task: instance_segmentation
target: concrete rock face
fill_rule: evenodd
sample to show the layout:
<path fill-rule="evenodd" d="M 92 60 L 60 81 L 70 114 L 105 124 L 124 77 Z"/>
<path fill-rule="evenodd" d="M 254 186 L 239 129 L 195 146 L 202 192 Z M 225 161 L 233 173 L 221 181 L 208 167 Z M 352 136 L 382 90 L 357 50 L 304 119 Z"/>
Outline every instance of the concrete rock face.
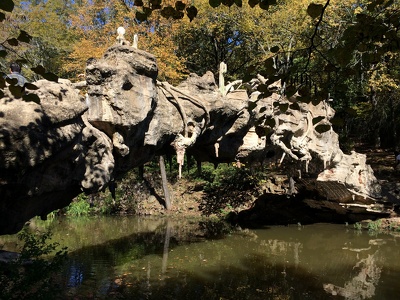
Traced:
<path fill-rule="evenodd" d="M 128 46 L 118 46 L 110 47 L 101 59 L 89 61 L 86 70 L 87 93 L 83 95 L 69 80 L 61 80 L 57 83 L 43 80 L 33 83 L 39 88 L 30 92 L 40 97 L 40 104 L 13 98 L 6 88 L 0 106 L 0 234 L 17 232 L 27 220 L 37 215 L 44 216 L 53 210 L 66 206 L 80 192 L 92 193 L 104 190 L 110 182 L 131 168 L 143 165 L 155 156 L 175 151 L 179 156 L 188 153 L 198 161 L 247 163 L 268 161 L 279 162 L 291 177 L 307 173 L 321 181 L 333 181 L 341 183 L 358 194 L 368 196 L 379 196 L 379 187 L 371 169 L 365 162 L 365 156 L 357 153 L 346 155 L 340 150 L 337 135 L 330 129 L 320 133 L 317 125 L 328 125 L 334 114 L 328 103 L 323 102 L 316 105 L 296 102 L 274 93 L 268 98 L 257 100 L 256 108 L 250 109 L 252 99 L 245 90 L 230 91 L 223 96 L 216 85 L 213 74 L 209 72 L 202 76 L 192 74 L 177 87 L 157 81 L 157 65 L 154 56 Z"/>
<path fill-rule="evenodd" d="M 111 153 L 107 153 L 112 144 L 104 138 L 104 134 L 87 122 L 85 115 L 87 108 L 84 99 L 69 81 L 64 81 L 57 83 L 42 80 L 34 83 L 39 89 L 31 92 L 39 96 L 42 103 L 26 102 L 21 99 L 14 99 L 6 92 L 6 97 L 0 99 L 1 114 L 0 123 L 1 140 L 0 165 L 0 217 L 0 233 L 6 233 L 18 231 L 26 221 L 37 215 L 45 216 L 53 210 L 67 205 L 89 182 L 99 188 L 103 188 L 108 181 L 113 169 L 114 160 Z M 107 164 L 108 167 L 102 178 L 102 182 L 95 176 L 97 168 Z M 101 148 L 108 149 L 102 152 Z"/>
<path fill-rule="evenodd" d="M 109 48 L 103 58 L 97 61 L 93 59 L 88 65 L 86 71 L 86 79 L 88 87 L 86 101 L 89 108 L 88 113 L 88 121 L 107 135 L 112 141 L 115 154 L 123 157 L 129 155 L 131 147 L 138 149 L 138 145 L 143 145 L 143 140 L 146 133 L 157 103 L 156 79 L 158 71 L 154 56 L 128 46 L 117 46 Z M 134 152 L 129 157 L 133 160 Z"/>
<path fill-rule="evenodd" d="M 358 195 L 366 196 L 379 197 L 380 193 L 380 187 L 370 166 L 366 164 L 366 155 L 354 152 L 345 155 L 340 148 L 338 135 L 333 130 L 330 122 L 335 113 L 327 101 L 323 101 L 316 104 L 299 102 L 292 99 L 283 98 L 274 93 L 271 97 L 260 99 L 256 113 L 258 119 L 267 120 L 259 126 L 271 133 L 270 137 L 265 146 L 270 149 L 274 149 L 275 153 L 281 154 L 281 161 L 288 158 L 292 165 L 299 173 L 291 175 L 301 177 L 301 174 L 316 173 L 318 181 L 335 181 L 343 184 Z"/>

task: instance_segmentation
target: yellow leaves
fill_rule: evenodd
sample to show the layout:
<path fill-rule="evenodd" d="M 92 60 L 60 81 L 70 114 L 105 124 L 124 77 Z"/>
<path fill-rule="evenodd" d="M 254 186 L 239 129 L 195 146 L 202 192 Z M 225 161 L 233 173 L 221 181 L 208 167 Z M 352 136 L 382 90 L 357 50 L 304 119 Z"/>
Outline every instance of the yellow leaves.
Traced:
<path fill-rule="evenodd" d="M 126 30 L 125 38 L 132 43 L 135 34 L 138 34 L 139 38 L 138 48 L 149 52 L 155 55 L 158 60 L 159 74 L 160 79 L 169 81 L 175 83 L 182 79 L 185 69 L 183 59 L 178 59 L 175 53 L 176 49 L 172 40 L 172 33 L 174 29 L 174 21 L 161 18 L 159 11 L 153 11 L 147 22 L 136 24 L 135 17 L 135 9 L 128 10 L 123 6 L 119 0 L 99 1 L 84 0 L 81 6 L 77 8 L 76 14 L 72 15 L 70 19 L 72 29 L 76 36 L 81 37 L 75 44 L 63 67 L 64 71 L 68 72 L 72 75 L 76 75 L 84 72 L 87 59 L 93 57 L 97 58 L 101 57 L 107 48 L 116 42 L 117 28 L 121 26 Z M 186 5 L 189 3 L 185 0 L 181 2 Z M 175 5 L 175 1 L 169 0 L 171 4 Z"/>
<path fill-rule="evenodd" d="M 373 71 L 369 80 L 369 85 L 373 87 L 378 92 L 382 92 L 399 89 L 399 82 L 389 75 L 389 74 L 375 70 L 376 71 Z"/>
<path fill-rule="evenodd" d="M 368 84 L 376 91 L 381 93 L 385 92 L 390 91 L 400 90 L 400 84 L 398 76 L 393 76 L 388 68 L 394 68 L 389 64 L 392 62 L 398 62 L 400 57 L 399 53 L 392 53 L 388 52 L 386 55 L 386 59 L 384 62 L 380 62 L 376 64 L 375 68 L 368 72 L 369 78 Z"/>
<path fill-rule="evenodd" d="M 76 6 L 76 13 L 70 16 L 70 22 L 71 30 L 79 38 L 74 44 L 71 52 L 68 56 L 63 66 L 63 70 L 69 73 L 73 76 L 84 73 L 87 59 L 92 58 L 100 58 L 108 47 L 115 43 L 116 31 L 119 26 L 127 27 L 124 19 L 129 20 L 130 15 L 118 0 L 111 0 L 106 2 L 102 1 L 96 1 L 84 0 L 81 6 Z"/>
<path fill-rule="evenodd" d="M 301 41 L 304 40 L 303 35 L 309 31 L 310 19 L 307 14 L 307 6 L 314 1 L 308 0 L 297 1 L 291 0 L 293 1 L 286 1 L 282 4 L 278 6 L 278 9 L 269 15 L 267 20 L 267 24 L 265 27 L 264 34 L 270 38 L 279 37 L 280 43 L 284 50 L 294 50 L 308 46 Z"/>
<path fill-rule="evenodd" d="M 363 12 L 363 9 L 359 6 L 354 10 L 354 14 L 356 15 L 359 14 Z"/>
<path fill-rule="evenodd" d="M 140 38 L 140 48 L 145 50 L 153 54 L 157 57 L 157 63 L 159 70 L 159 80 L 164 81 L 168 81 L 173 84 L 178 84 L 183 78 L 186 73 L 184 59 L 177 57 L 175 53 L 176 51 L 176 47 L 172 39 L 172 33 L 176 25 L 171 22 L 164 21 L 163 26 L 159 26 L 154 32 L 147 33 L 146 36 Z"/>
<path fill-rule="evenodd" d="M 359 102 L 351 107 L 352 111 L 356 118 L 361 119 L 365 118 L 368 116 L 370 116 L 373 110 L 373 106 L 371 102 Z"/>
<path fill-rule="evenodd" d="M 102 56 L 109 45 L 101 45 L 97 44 L 91 40 L 83 39 L 73 45 L 73 50 L 66 60 L 62 67 L 64 71 L 76 76 L 85 72 L 86 65 L 86 61 L 90 58 L 98 58 L 102 57 Z"/>

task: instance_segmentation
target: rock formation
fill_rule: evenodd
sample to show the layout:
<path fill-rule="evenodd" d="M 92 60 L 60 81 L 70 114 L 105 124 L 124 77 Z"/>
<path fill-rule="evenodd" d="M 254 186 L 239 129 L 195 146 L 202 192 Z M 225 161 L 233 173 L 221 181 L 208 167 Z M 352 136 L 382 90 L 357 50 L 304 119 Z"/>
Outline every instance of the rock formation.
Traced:
<path fill-rule="evenodd" d="M 211 73 L 200 76 L 193 74 L 177 87 L 157 81 L 157 64 L 153 55 L 126 45 L 117 45 L 107 50 L 102 59 L 89 61 L 86 70 L 87 92 L 84 96 L 69 80 L 61 80 L 57 83 L 43 80 L 33 83 L 39 88 L 28 92 L 38 95 L 41 104 L 15 99 L 5 88 L 5 96 L 0 101 L 0 234 L 17 232 L 27 220 L 36 215 L 45 216 L 52 210 L 66 206 L 80 192 L 92 193 L 104 190 L 110 182 L 131 168 L 143 165 L 155 156 L 176 151 L 179 163 L 183 164 L 182 155 L 187 151 L 199 161 L 222 162 L 236 162 L 272 161 L 280 163 L 289 176 L 300 177 L 305 174 L 321 181 L 337 181 L 358 195 L 369 197 L 379 197 L 379 187 L 371 169 L 366 163 L 365 156 L 357 153 L 346 155 L 340 150 L 337 136 L 331 128 L 321 133 L 317 129 L 317 125 L 327 125 L 334 112 L 326 101 L 316 105 L 297 102 L 275 93 L 264 99 L 256 100 L 257 108 L 249 109 L 250 98 L 245 90 L 230 91 L 231 87 L 227 88 L 227 95 L 222 95 Z"/>

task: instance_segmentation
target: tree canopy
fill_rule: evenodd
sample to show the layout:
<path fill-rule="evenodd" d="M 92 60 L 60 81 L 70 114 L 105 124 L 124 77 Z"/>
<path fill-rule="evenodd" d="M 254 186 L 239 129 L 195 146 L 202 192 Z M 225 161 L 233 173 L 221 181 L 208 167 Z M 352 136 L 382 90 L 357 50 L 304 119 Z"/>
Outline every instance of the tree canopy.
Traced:
<path fill-rule="evenodd" d="M 357 134 L 374 142 L 395 146 L 399 127 L 400 100 L 399 95 L 400 3 L 392 0 L 197 0 L 190 1 L 160 0 L 29 0 L 1 0 L 0 5 L 0 64 L 2 73 L 7 73 L 9 61 L 18 61 L 23 67 L 24 75 L 31 81 L 41 78 L 56 80 L 61 77 L 77 80 L 84 74 L 87 60 L 92 57 L 100 57 L 108 47 L 116 43 L 116 29 L 122 25 L 126 30 L 126 38 L 131 42 L 136 33 L 139 37 L 139 48 L 154 54 L 158 58 L 159 78 L 176 84 L 191 72 L 201 75 L 209 70 L 217 74 L 220 62 L 227 62 L 228 68 L 227 80 L 249 79 L 259 73 L 269 80 L 258 89 L 268 95 L 268 84 L 279 79 L 283 84 L 282 93 L 289 97 L 297 97 L 298 101 L 322 101 L 333 99 L 332 104 L 337 111 L 337 118 L 332 122 L 343 136 L 348 138 Z M 5 79 L 0 76 L 0 88 L 5 88 Z"/>

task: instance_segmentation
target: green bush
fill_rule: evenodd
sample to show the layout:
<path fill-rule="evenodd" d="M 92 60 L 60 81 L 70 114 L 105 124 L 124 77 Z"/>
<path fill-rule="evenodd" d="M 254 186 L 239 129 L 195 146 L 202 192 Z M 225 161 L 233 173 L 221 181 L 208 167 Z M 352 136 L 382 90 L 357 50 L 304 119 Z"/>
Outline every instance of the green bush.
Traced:
<path fill-rule="evenodd" d="M 61 286 L 58 281 L 57 275 L 67 258 L 67 248 L 56 251 L 59 247 L 59 243 L 47 243 L 51 236 L 50 232 L 32 234 L 25 228 L 18 234 L 18 238 L 24 243 L 19 257 L 15 260 L 5 264 L 0 269 L 0 297 L 2 300 L 15 299 L 55 299 L 62 291 Z"/>
<path fill-rule="evenodd" d="M 374 234 L 379 233 L 382 231 L 383 231 L 382 226 L 382 222 L 379 218 L 378 220 L 369 222 L 368 225 L 368 231 L 370 234 Z"/>
<path fill-rule="evenodd" d="M 81 194 L 67 207 L 66 214 L 70 216 L 88 216 L 91 211 L 91 209 L 90 204 L 88 198 L 85 194 Z"/>
<path fill-rule="evenodd" d="M 265 180 L 265 175 L 261 172 L 257 172 L 245 167 L 240 168 L 227 164 L 221 164 L 220 166 L 208 174 L 207 175 L 210 181 L 205 181 L 204 188 L 205 195 L 202 202 L 200 204 L 200 208 L 205 215 L 217 214 L 223 217 L 228 215 L 230 212 L 240 208 L 245 203 L 251 201 L 258 196 L 259 190 L 258 189 Z"/>

